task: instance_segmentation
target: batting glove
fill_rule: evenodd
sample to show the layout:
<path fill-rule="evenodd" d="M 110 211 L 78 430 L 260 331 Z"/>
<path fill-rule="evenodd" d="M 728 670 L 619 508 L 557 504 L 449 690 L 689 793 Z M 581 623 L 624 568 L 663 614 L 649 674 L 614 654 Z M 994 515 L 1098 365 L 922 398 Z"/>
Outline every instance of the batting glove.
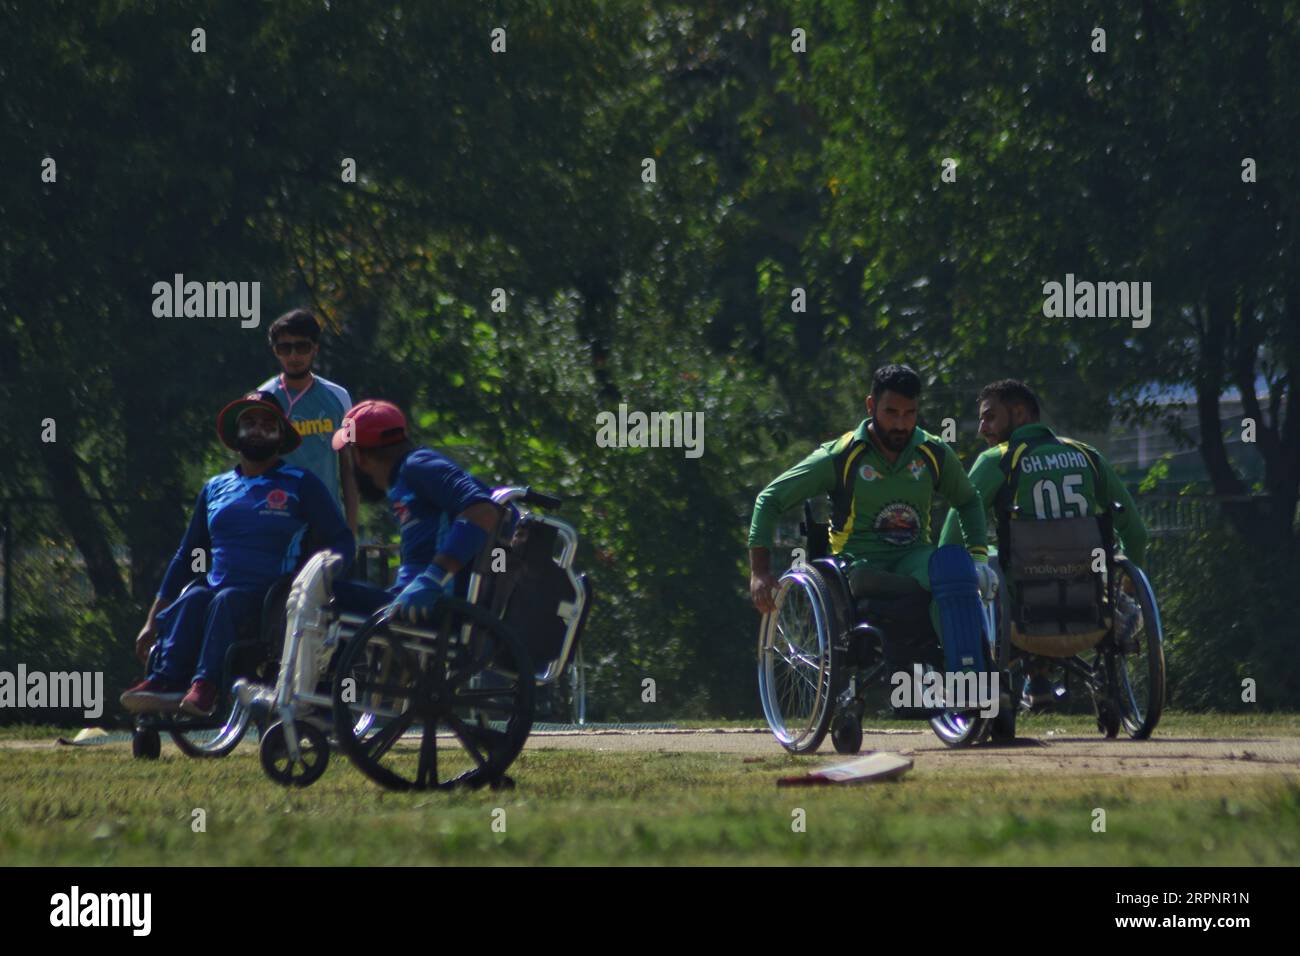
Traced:
<path fill-rule="evenodd" d="M 398 596 L 395 602 L 396 617 L 413 624 L 427 624 L 433 620 L 435 609 L 445 592 L 444 587 L 454 576 L 453 572 L 443 570 L 435 565 L 431 566 L 415 578 Z"/>

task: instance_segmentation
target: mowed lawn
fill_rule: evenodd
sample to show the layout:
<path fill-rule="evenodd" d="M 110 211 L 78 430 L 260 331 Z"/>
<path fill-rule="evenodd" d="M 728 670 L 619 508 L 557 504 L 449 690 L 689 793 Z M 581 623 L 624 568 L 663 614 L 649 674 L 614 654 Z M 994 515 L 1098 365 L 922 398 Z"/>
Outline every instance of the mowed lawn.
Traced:
<path fill-rule="evenodd" d="M 541 750 L 525 752 L 513 766 L 515 790 L 471 793 L 387 793 L 340 759 L 333 759 L 324 777 L 309 790 L 283 790 L 264 777 L 251 745 L 223 760 L 191 760 L 168 745 L 160 762 L 133 760 L 124 745 L 0 752 L 0 865 L 63 864 L 261 865 L 760 864 L 992 864 L 1139 865 L 1293 864 L 1300 856 L 1300 782 L 1292 775 L 1057 776 L 934 770 L 922 761 L 901 781 L 856 787 L 776 788 L 776 778 L 834 759 L 728 755 Z M 1295 733 L 1296 718 L 1226 718 L 1170 716 L 1165 733 L 1222 737 Z M 1025 726 L 1026 732 L 1042 734 L 1056 727 L 1076 734 L 1088 725 L 1074 718 L 1049 718 Z M 51 738 L 29 729 L 7 731 L 2 737 Z M 1093 831 L 1096 808 L 1106 810 L 1106 832 Z M 206 832 L 194 832 L 195 809 L 203 809 Z"/>

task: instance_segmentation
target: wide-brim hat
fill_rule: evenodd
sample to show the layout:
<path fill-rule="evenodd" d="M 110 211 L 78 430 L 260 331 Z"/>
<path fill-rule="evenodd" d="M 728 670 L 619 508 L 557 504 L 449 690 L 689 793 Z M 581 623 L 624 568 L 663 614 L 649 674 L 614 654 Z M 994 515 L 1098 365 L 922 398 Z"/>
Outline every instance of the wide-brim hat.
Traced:
<path fill-rule="evenodd" d="M 275 453 L 280 455 L 289 454 L 301 445 L 301 437 L 274 398 L 260 393 L 252 393 L 228 403 L 217 415 L 217 431 L 222 443 L 237 452 L 238 420 L 245 411 L 256 408 L 271 412 L 280 421 L 282 440 Z"/>

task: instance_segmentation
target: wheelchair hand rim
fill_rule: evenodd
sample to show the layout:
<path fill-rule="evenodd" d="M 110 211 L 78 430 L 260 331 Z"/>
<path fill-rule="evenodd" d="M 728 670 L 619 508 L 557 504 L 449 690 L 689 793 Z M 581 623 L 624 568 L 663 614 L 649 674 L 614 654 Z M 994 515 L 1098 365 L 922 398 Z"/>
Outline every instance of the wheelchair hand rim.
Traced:
<path fill-rule="evenodd" d="M 760 651 L 758 669 L 761 701 L 768 724 L 777 740 L 788 749 L 799 750 L 821 734 L 829 718 L 830 666 L 830 608 L 825 606 L 809 571 L 788 571 L 780 580 L 774 597 L 776 609 L 765 616 L 760 631 Z M 782 664 L 788 673 L 782 681 Z M 792 713 L 796 708 L 801 716 Z M 812 640 L 808 640 L 810 627 Z"/>

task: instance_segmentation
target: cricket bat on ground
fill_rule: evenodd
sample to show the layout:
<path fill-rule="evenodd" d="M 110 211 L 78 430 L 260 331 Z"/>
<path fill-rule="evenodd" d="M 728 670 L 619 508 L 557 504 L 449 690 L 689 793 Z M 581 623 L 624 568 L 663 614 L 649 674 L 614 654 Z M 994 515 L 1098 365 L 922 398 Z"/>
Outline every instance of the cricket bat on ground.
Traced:
<path fill-rule="evenodd" d="M 844 763 L 819 768 L 804 775 L 779 778 L 777 786 L 807 786 L 833 784 L 858 784 L 898 778 L 913 767 L 913 761 L 898 754 L 887 752 L 878 752 Z"/>

